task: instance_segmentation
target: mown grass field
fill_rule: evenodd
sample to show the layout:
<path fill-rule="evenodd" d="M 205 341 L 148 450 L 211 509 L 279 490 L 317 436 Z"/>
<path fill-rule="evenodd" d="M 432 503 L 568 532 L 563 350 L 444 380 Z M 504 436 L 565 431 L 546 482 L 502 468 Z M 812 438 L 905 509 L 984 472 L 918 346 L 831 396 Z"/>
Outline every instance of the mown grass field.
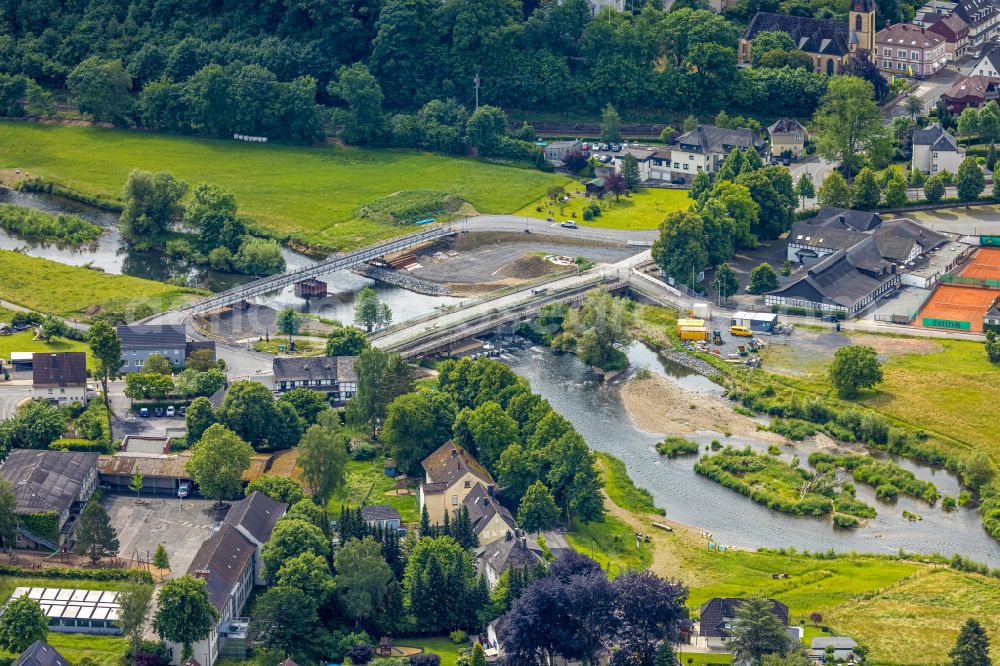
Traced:
<path fill-rule="evenodd" d="M 74 267 L 44 259 L 26 256 L 12 251 L 0 250 L 0 299 L 35 310 L 74 319 L 84 319 L 89 315 L 108 309 L 127 312 L 140 305 L 147 305 L 155 311 L 163 311 L 176 306 L 200 292 L 134 277 L 108 274 L 80 267 Z"/>
<path fill-rule="evenodd" d="M 129 172 L 134 168 L 156 171 L 166 170 L 194 185 L 204 181 L 232 189 L 243 214 L 253 219 L 257 226 L 277 236 L 291 236 L 312 245 L 329 249 L 363 245 L 400 233 L 399 228 L 355 218 L 356 207 L 397 191 L 428 189 L 459 196 L 483 213 L 510 213 L 542 197 L 549 186 L 569 184 L 569 179 L 557 175 L 429 153 L 335 147 L 301 147 L 163 135 L 89 127 L 50 126 L 20 122 L 0 123 L 0 169 L 19 168 L 88 194 L 119 197 Z"/>
<path fill-rule="evenodd" d="M 623 521 L 611 515 L 606 515 L 603 522 L 581 523 L 577 521 L 566 535 L 568 543 L 576 550 L 589 556 L 600 564 L 611 576 L 615 576 L 629 569 L 646 569 L 652 564 L 653 548 L 652 543 L 641 543 L 637 549 L 635 531 Z"/>
<path fill-rule="evenodd" d="M 34 332 L 29 330 L 6 336 L 0 336 L 0 358 L 9 361 L 11 352 L 56 352 L 83 351 L 87 353 L 87 367 L 93 367 L 93 358 L 90 352 L 89 345 L 85 342 L 55 338 L 47 342 L 42 340 L 37 341 L 33 340 Z"/>
<path fill-rule="evenodd" d="M 643 188 L 627 197 L 623 196 L 616 202 L 613 196 L 606 196 L 599 202 L 603 209 L 601 216 L 586 222 L 583 217 L 583 208 L 591 200 L 585 197 L 574 197 L 565 205 L 553 204 L 545 195 L 522 208 L 515 214 L 542 219 L 553 216 L 556 221 L 574 220 L 582 226 L 589 226 L 631 230 L 644 229 L 657 229 L 671 211 L 686 210 L 692 202 L 687 195 L 687 190 L 673 189 Z M 578 189 L 579 185 L 567 187 L 567 191 Z"/>
<path fill-rule="evenodd" d="M 861 392 L 859 401 L 893 418 L 917 428 L 936 433 L 987 451 L 995 463 L 1000 464 L 1000 440 L 996 439 L 997 420 L 995 402 L 995 387 L 1000 381 L 1000 366 L 988 362 L 982 342 L 961 340 L 931 340 L 907 337 L 848 334 L 852 344 L 876 345 L 878 351 L 888 358 L 882 366 L 885 381 L 873 389 Z M 794 386 L 818 393 L 828 393 L 831 389 L 826 374 L 834 352 L 802 354 L 795 352 L 796 342 L 793 336 L 787 345 L 776 345 L 769 349 L 765 369 L 788 376 Z"/>
<path fill-rule="evenodd" d="M 71 663 L 75 664 L 87 656 L 100 666 L 119 666 L 122 657 L 126 651 L 127 641 L 121 637 L 49 632 L 47 642 L 54 647 Z M 0 576 L 0 603 L 5 603 L 16 587 L 43 587 L 112 590 L 124 589 L 126 583 L 119 581 L 101 581 L 70 579 L 28 578 Z M 20 655 L 0 650 L 0 659 L 14 659 Z"/>

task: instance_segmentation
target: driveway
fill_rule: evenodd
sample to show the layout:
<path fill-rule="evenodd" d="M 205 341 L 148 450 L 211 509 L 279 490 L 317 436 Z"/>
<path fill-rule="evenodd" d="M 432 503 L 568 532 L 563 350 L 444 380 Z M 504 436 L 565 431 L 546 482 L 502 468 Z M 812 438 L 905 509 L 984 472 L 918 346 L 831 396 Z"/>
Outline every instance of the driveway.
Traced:
<path fill-rule="evenodd" d="M 31 387 L 30 383 L 15 382 L 0 382 L 0 420 L 7 419 L 14 415 L 17 409 L 17 404 L 31 397 Z"/>

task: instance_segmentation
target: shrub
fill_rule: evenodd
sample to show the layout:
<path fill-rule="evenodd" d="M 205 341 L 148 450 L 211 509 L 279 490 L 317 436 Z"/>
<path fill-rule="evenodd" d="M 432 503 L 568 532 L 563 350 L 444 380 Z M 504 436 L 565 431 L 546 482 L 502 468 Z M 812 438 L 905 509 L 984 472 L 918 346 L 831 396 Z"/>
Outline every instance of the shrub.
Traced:
<path fill-rule="evenodd" d="M 661 454 L 671 459 L 683 455 L 697 454 L 699 450 L 699 445 L 695 442 L 686 439 L 681 437 L 671 436 L 656 445 L 656 450 Z"/>
<path fill-rule="evenodd" d="M 833 524 L 837 527 L 848 529 L 860 527 L 860 521 L 853 516 L 837 513 L 832 516 Z"/>
<path fill-rule="evenodd" d="M 355 445 L 351 450 L 350 455 L 352 460 L 359 461 L 369 461 L 375 459 L 379 453 L 378 447 L 370 444 L 363 443 Z"/>
<path fill-rule="evenodd" d="M 947 496 L 942 499 L 942 510 L 950 512 L 956 510 L 957 506 L 957 500 L 953 497 Z"/>
<path fill-rule="evenodd" d="M 898 496 L 898 489 L 890 484 L 884 484 L 876 487 L 876 498 L 887 501 L 895 501 Z"/>
<path fill-rule="evenodd" d="M 721 443 L 716 439 L 711 440 L 711 448 L 712 452 L 721 450 L 723 448 Z"/>
<path fill-rule="evenodd" d="M 456 630 L 449 633 L 449 638 L 453 643 L 461 645 L 466 643 L 468 639 L 468 635 L 465 631 L 461 630 Z"/>
<path fill-rule="evenodd" d="M 776 456 L 780 455 L 780 448 L 776 445 L 772 444 L 768 446 L 768 451 L 769 455 Z"/>
<path fill-rule="evenodd" d="M 366 644 L 358 644 L 354 645 L 347 650 L 347 656 L 355 664 L 368 664 L 374 656 L 374 650 L 370 644 L 364 643 Z"/>
<path fill-rule="evenodd" d="M 970 502 L 971 496 L 969 492 L 963 490 L 960 494 L 958 498 L 958 505 L 964 507 Z"/>
<path fill-rule="evenodd" d="M 440 666 L 440 656 L 433 654 L 420 654 L 409 657 L 409 666 Z"/>
<path fill-rule="evenodd" d="M 817 433 L 817 428 L 809 422 L 798 419 L 791 419 L 773 418 L 769 429 L 773 432 L 787 437 L 795 441 L 801 441 Z"/>

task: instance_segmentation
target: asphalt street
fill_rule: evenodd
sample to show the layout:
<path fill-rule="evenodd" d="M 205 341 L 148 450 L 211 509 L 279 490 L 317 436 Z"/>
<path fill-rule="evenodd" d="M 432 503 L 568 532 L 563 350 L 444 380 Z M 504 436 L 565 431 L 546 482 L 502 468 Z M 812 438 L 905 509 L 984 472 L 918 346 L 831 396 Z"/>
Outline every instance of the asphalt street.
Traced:
<path fill-rule="evenodd" d="M 15 382 L 2 382 L 0 385 L 0 420 L 8 418 L 15 414 L 18 403 L 31 397 L 31 387 L 30 383 Z"/>

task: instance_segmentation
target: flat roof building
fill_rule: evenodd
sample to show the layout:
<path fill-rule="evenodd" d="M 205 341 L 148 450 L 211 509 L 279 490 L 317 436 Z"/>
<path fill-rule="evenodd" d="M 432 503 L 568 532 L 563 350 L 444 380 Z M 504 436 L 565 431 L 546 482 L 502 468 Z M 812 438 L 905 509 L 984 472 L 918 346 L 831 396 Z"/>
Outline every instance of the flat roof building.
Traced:
<path fill-rule="evenodd" d="M 25 596 L 39 603 L 49 622 L 49 630 L 66 633 L 121 634 L 121 629 L 116 625 L 119 617 L 118 591 L 88 590 L 65 588 L 31 587 L 17 587 L 11 595 L 10 600 Z"/>

